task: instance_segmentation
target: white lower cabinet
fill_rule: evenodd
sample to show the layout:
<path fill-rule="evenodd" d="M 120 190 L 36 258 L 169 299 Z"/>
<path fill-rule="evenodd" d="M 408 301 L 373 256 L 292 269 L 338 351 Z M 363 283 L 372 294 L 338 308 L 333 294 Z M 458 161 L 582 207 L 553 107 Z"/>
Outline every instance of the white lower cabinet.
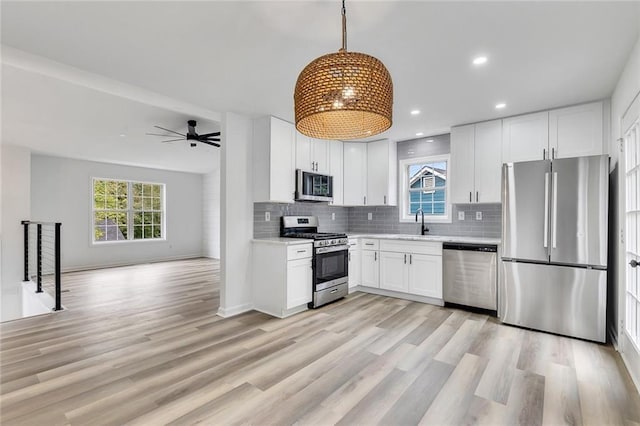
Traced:
<path fill-rule="evenodd" d="M 348 261 L 348 286 L 350 289 L 360 285 L 361 281 L 361 253 L 359 249 L 350 247 L 348 255 L 349 256 Z"/>
<path fill-rule="evenodd" d="M 442 299 L 443 295 L 442 278 L 442 256 L 417 254 L 410 254 L 409 260 L 408 277 L 408 292 L 412 294 Z"/>
<path fill-rule="evenodd" d="M 393 291 L 397 291 L 407 293 L 408 289 L 407 271 L 406 264 L 407 255 L 403 253 L 389 252 L 382 251 L 380 254 L 380 288 Z"/>
<path fill-rule="evenodd" d="M 253 246 L 253 299 L 254 309 L 267 314 L 283 318 L 307 309 L 307 304 L 312 301 L 312 256 L 313 250 L 312 243 L 308 243 L 289 245 L 278 243 L 254 241 Z"/>
<path fill-rule="evenodd" d="M 360 285 L 369 287 L 380 288 L 379 281 L 379 255 L 377 250 L 361 250 L 361 280 Z"/>
<path fill-rule="evenodd" d="M 380 288 L 386 290 L 405 293 L 437 299 L 442 299 L 442 243 L 394 240 L 380 240 Z"/>
<path fill-rule="evenodd" d="M 312 298 L 312 258 L 292 260 L 287 261 L 287 275 L 286 298 L 286 309 L 290 309 L 311 302 Z"/>

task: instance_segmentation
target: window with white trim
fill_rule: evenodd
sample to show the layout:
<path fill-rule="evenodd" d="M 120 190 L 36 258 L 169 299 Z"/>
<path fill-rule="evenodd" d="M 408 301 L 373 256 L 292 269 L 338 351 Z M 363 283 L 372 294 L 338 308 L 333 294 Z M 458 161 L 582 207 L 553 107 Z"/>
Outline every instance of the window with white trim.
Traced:
<path fill-rule="evenodd" d="M 165 188 L 164 184 L 107 179 L 92 178 L 92 198 L 93 202 L 92 221 L 92 239 L 94 243 L 129 241 L 136 240 L 161 240 L 165 238 L 165 219 L 164 208 Z"/>
<path fill-rule="evenodd" d="M 415 215 L 421 208 L 428 222 L 451 222 L 451 211 L 449 199 L 449 187 L 447 179 L 448 175 L 449 155 L 441 155 L 427 157 L 399 160 L 400 182 L 400 196 L 401 202 L 400 221 L 415 221 Z"/>

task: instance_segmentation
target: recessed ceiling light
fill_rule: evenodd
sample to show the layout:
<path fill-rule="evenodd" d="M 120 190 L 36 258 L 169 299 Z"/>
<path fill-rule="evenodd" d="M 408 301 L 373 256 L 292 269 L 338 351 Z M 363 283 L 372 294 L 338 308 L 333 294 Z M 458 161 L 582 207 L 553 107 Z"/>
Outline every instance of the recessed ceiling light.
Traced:
<path fill-rule="evenodd" d="M 422 136 L 425 134 L 423 132 L 420 132 L 416 133 L 416 136 Z"/>
<path fill-rule="evenodd" d="M 498 109 L 502 109 L 506 107 L 506 103 L 499 103 L 495 105 L 495 108 Z"/>
<path fill-rule="evenodd" d="M 411 113 L 410 111 L 411 115 L 418 115 L 420 114 L 420 110 L 414 109 L 416 110 L 412 110 Z"/>
<path fill-rule="evenodd" d="M 122 137 L 126 137 L 127 135 L 123 133 L 118 136 Z"/>
<path fill-rule="evenodd" d="M 488 59 L 484 56 L 479 56 L 473 59 L 473 64 L 476 65 L 481 65 L 486 63 Z"/>
<path fill-rule="evenodd" d="M 410 155 L 415 154 L 415 151 L 411 150 L 410 150 L 406 152 L 408 153 L 406 154 Z"/>
<path fill-rule="evenodd" d="M 434 139 L 428 139 L 425 141 L 429 143 L 434 142 Z"/>

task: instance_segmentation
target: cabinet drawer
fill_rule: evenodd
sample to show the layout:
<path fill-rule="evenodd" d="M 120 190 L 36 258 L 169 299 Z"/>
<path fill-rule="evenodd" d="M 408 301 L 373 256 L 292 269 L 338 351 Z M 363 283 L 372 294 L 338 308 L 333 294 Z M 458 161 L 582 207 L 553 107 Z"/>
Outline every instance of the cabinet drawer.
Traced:
<path fill-rule="evenodd" d="M 312 257 L 312 250 L 313 252 L 312 244 L 302 244 L 294 245 L 287 247 L 287 260 L 291 260 L 307 258 Z"/>
<path fill-rule="evenodd" d="M 356 249 L 360 248 L 360 240 L 358 239 L 348 239 L 348 245 L 350 250 L 352 249 Z"/>
<path fill-rule="evenodd" d="M 365 250 L 378 250 L 379 248 L 379 240 L 375 239 L 362 239 L 361 242 L 361 248 Z"/>
<path fill-rule="evenodd" d="M 388 240 L 380 240 L 380 250 L 383 251 L 393 252 L 410 253 L 442 256 L 442 244 L 438 242 L 420 241 L 389 240 Z"/>

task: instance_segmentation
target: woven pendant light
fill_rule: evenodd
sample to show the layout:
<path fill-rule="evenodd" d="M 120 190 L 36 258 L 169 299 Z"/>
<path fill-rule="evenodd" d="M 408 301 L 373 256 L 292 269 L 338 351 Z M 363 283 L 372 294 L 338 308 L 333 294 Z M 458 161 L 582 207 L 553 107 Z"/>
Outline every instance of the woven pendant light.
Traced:
<path fill-rule="evenodd" d="M 367 54 L 346 51 L 346 17 L 345 0 L 342 0 L 342 47 L 338 52 L 322 56 L 309 63 L 300 74 L 296 83 L 294 97 L 296 129 L 301 133 L 314 138 L 347 140 L 369 137 L 383 132 L 392 126 L 393 85 L 390 74 L 381 61 Z"/>

